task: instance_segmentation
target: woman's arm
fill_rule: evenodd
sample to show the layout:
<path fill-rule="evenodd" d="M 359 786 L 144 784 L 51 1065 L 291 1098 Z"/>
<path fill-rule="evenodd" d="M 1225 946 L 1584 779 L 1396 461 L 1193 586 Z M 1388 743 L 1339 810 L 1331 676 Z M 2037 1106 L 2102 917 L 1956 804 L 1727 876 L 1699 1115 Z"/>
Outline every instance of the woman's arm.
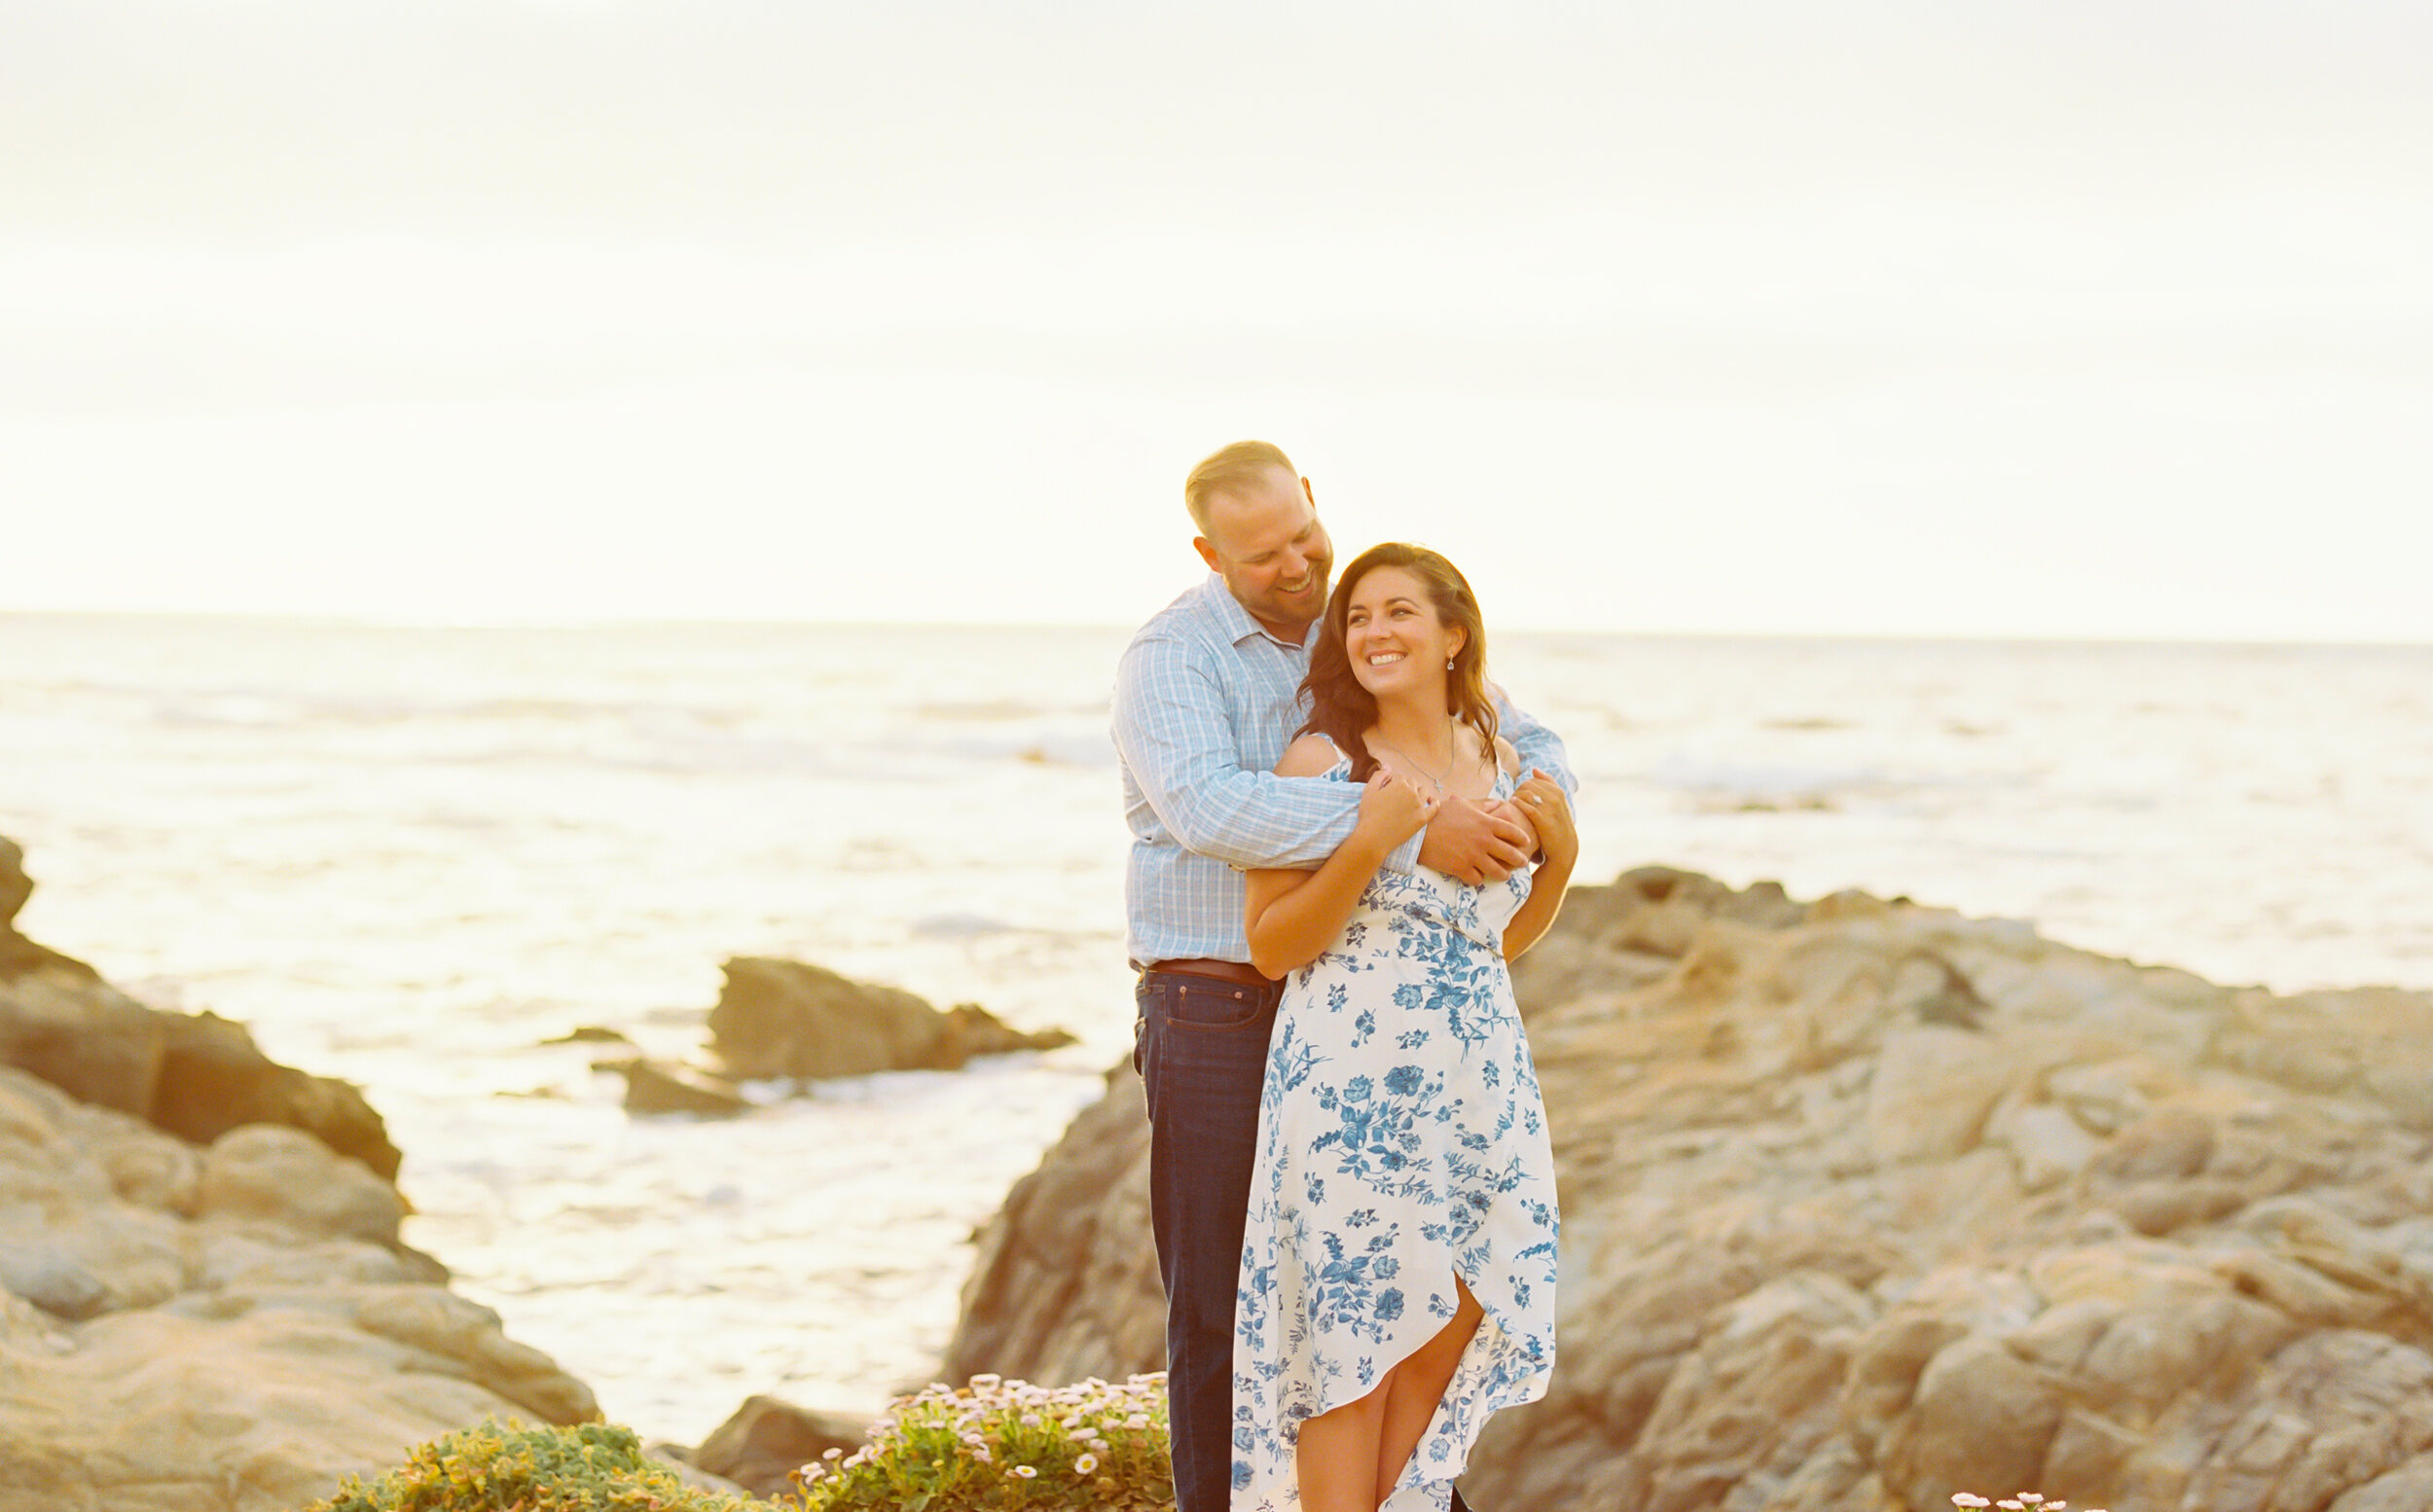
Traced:
<path fill-rule="evenodd" d="M 1437 805 L 1438 797 L 1380 769 L 1363 789 L 1353 835 L 1315 870 L 1255 869 L 1246 873 L 1246 909 L 1252 963 L 1264 975 L 1278 978 L 1317 958 L 1341 934 L 1365 885 L 1393 850 L 1424 826 Z M 1305 737 L 1289 749 L 1277 769 L 1278 775 L 1314 775 L 1334 762 L 1333 746 L 1319 737 Z"/>
<path fill-rule="evenodd" d="M 1551 775 L 1537 770 L 1515 792 L 1515 802 L 1528 812 L 1536 826 L 1546 856 L 1533 877 L 1531 893 L 1506 927 L 1503 950 L 1507 961 L 1516 959 L 1542 937 L 1557 916 L 1578 853 L 1578 836 L 1565 792 Z"/>

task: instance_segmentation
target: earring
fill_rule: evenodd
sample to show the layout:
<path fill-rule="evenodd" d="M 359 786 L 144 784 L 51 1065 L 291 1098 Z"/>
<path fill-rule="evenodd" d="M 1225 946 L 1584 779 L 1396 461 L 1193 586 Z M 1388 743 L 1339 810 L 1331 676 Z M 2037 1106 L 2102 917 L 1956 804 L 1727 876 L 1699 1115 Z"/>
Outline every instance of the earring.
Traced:
<path fill-rule="evenodd" d="M 1448 672 L 1454 670 L 1456 666 L 1455 659 L 1449 657 L 1445 665 L 1445 668 Z"/>

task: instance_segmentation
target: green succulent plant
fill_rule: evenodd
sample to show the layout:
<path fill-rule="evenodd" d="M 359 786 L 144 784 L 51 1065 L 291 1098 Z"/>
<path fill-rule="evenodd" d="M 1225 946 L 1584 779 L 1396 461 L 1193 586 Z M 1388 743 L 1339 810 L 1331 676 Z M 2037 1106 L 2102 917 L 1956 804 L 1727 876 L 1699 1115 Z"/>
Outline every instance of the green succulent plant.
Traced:
<path fill-rule="evenodd" d="M 335 1496 L 315 1504 L 308 1512 L 765 1512 L 765 1504 L 694 1488 L 666 1464 L 645 1455 L 633 1429 L 602 1423 L 531 1428 L 487 1421 L 413 1448 L 406 1463 L 374 1479 L 350 1478 Z"/>

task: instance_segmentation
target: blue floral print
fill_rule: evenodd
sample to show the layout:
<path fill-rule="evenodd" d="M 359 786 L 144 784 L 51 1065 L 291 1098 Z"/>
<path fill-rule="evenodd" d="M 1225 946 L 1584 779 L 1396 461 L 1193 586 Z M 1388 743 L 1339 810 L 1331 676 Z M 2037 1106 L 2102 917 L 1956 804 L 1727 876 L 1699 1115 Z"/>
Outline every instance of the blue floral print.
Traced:
<path fill-rule="evenodd" d="M 1539 1088 L 1502 954 L 1502 932 L 1528 893 L 1528 873 L 1475 889 L 1426 869 L 1373 878 L 1343 936 L 1289 981 L 1271 1042 L 1236 1313 L 1234 1512 L 1280 1512 L 1299 1506 L 1293 1456 L 1302 1421 L 1360 1398 L 1455 1314 L 1457 1273 L 1487 1313 L 1401 1480 L 1380 1512 L 1444 1512 L 1451 1486 L 1492 1412 L 1543 1396 L 1552 1368 L 1557 1224 L 1553 1165 Z"/>

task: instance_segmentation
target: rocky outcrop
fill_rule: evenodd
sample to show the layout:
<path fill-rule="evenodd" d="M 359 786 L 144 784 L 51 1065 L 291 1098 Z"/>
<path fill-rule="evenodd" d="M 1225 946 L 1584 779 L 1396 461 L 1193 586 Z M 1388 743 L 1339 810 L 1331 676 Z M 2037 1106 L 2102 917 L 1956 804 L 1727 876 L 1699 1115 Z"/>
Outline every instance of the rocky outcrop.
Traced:
<path fill-rule="evenodd" d="M 2239 1512 L 2372 1512 L 2426 1505 L 2433 1449 L 2433 993 L 2369 990 L 2276 995 L 2078 952 L 2022 925 L 1844 893 L 1802 907 L 1771 887 L 1736 892 L 1695 875 L 1652 868 L 1574 894 L 1556 930 L 1521 966 L 1518 986 L 1554 1130 L 1564 1209 L 1560 1362 L 1547 1400 L 1496 1421 L 1464 1482 L 1481 1506 L 1750 1512 L 1920 1512 L 1962 1491 L 2036 1490 L 2078 1505 Z M 1123 1071 L 985 1232 L 947 1374 L 986 1369 L 1050 1382 L 1155 1368 L 1160 1335 L 1137 1082 Z"/>
<path fill-rule="evenodd" d="M 851 1453 L 864 1446 L 870 1424 L 864 1418 L 817 1412 L 764 1395 L 752 1396 L 687 1458 L 691 1465 L 760 1497 L 777 1498 L 792 1490 L 794 1473 L 804 1464 L 818 1460 L 830 1449 Z"/>
<path fill-rule="evenodd" d="M 676 1114 L 704 1117 L 726 1117 L 744 1113 L 751 1105 L 735 1081 L 687 1065 L 635 1057 L 593 1062 L 595 1069 L 611 1071 L 626 1077 L 627 1089 L 621 1103 L 628 1112 L 644 1115 Z"/>
<path fill-rule="evenodd" d="M 57 1086 L 83 1101 L 127 1112 L 188 1140 L 203 1144 L 243 1124 L 273 1123 L 303 1129 L 336 1151 L 393 1180 L 400 1160 L 380 1117 L 352 1086 L 277 1064 L 260 1052 L 243 1026 L 208 1014 L 193 1016 L 156 1011 L 115 990 L 88 965 L 23 939 L 12 922 L 32 889 L 16 844 L 0 839 L 0 1064 L 17 1066 Z"/>
<path fill-rule="evenodd" d="M 1031 1034 L 1010 1027 L 979 1006 L 963 1003 L 942 1013 L 917 995 L 895 988 L 856 982 L 816 965 L 768 957 L 734 957 L 725 962 L 721 997 L 708 1016 L 713 1054 L 731 1078 L 824 1078 L 909 1069 L 957 1069 L 977 1056 L 1058 1048 L 1074 1040 L 1063 1029 Z"/>
<path fill-rule="evenodd" d="M 944 1012 L 901 989 L 853 981 L 819 966 L 777 958 L 734 957 L 726 961 L 720 1001 L 709 1011 L 710 1060 L 706 1065 L 628 1055 L 595 1062 L 593 1067 L 625 1077 L 624 1108 L 635 1114 L 731 1118 L 753 1107 L 742 1084 L 773 1078 L 801 1081 L 900 1070 L 958 1069 L 978 1056 L 1058 1048 L 1074 1041 L 1064 1029 L 1030 1034 L 1013 1028 L 975 1004 L 960 1004 Z"/>
<path fill-rule="evenodd" d="M 980 1233 L 973 1271 L 962 1291 L 960 1321 L 941 1367 L 941 1380 L 959 1383 L 992 1371 L 1047 1386 L 1096 1379 L 1118 1380 L 1163 1367 L 1165 1328 L 1162 1286 L 1150 1242 L 1147 1125 L 1141 1082 L 1127 1062 L 1108 1074 L 1108 1093 L 1080 1113 L 1035 1170 L 1016 1182 L 1000 1211 Z"/>
<path fill-rule="evenodd" d="M 401 1459 L 409 1446 L 490 1415 L 567 1423 L 594 1416 L 591 1392 L 538 1352 L 505 1339 L 495 1314 L 446 1290 L 435 1266 L 398 1242 L 403 1202 L 389 1183 L 298 1129 L 251 1124 L 199 1148 L 116 1110 L 91 1106 L 21 1071 L 0 1067 L 0 1512 L 142 1507 L 162 1512 L 284 1512 L 331 1492 L 345 1472 L 376 1472 Z"/>
<path fill-rule="evenodd" d="M 353 1090 L 267 1062 L 236 1025 L 155 1013 L 113 990 L 89 968 L 13 936 L 0 945 L 0 1040 L 13 1063 L 0 1065 L 0 1512 L 285 1512 L 333 1492 L 344 1474 L 385 1470 L 413 1445 L 491 1415 L 564 1423 L 596 1416 L 592 1392 L 538 1352 L 505 1339 L 496 1314 L 445 1289 L 445 1271 L 399 1241 L 405 1203 L 389 1180 L 397 1156 Z M 0 907 L 23 901 L 14 846 L 0 853 Z M 359 1155 L 333 1150 L 321 1131 L 347 1138 Z"/>

